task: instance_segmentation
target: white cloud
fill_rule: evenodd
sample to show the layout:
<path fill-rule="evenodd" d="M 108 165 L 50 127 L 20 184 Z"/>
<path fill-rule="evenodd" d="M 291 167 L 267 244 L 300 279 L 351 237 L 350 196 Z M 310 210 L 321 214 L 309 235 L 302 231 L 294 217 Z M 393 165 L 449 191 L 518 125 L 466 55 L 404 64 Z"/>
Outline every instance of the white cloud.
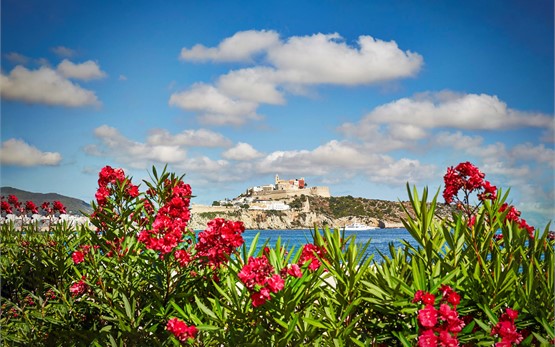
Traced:
<path fill-rule="evenodd" d="M 101 71 L 99 67 L 96 62 L 90 60 L 80 64 L 76 64 L 66 59 L 64 59 L 57 67 L 58 72 L 63 76 L 67 78 L 71 78 L 83 80 L 87 81 L 94 79 L 101 79 L 107 76 L 105 72 Z"/>
<path fill-rule="evenodd" d="M 222 157 L 229 160 L 248 161 L 259 158 L 263 155 L 247 143 L 240 142 L 235 146 L 222 153 Z"/>
<path fill-rule="evenodd" d="M 284 44 L 272 47 L 268 52 L 268 59 L 277 69 L 286 83 L 301 84 L 323 84 L 356 85 L 374 83 L 398 78 L 415 76 L 419 71 L 423 63 L 423 59 L 419 54 L 400 50 L 394 41 L 388 42 L 375 39 L 370 36 L 360 36 L 357 42 L 359 47 L 348 46 L 339 34 L 323 34 L 319 33 L 311 36 L 291 37 Z"/>
<path fill-rule="evenodd" d="M 175 93 L 171 95 L 169 102 L 170 106 L 176 106 L 188 111 L 199 112 L 199 119 L 202 123 L 216 125 L 239 125 L 243 124 L 249 120 L 257 120 L 261 118 L 256 112 L 257 104 L 249 101 L 234 99 L 222 93 L 214 87 L 206 84 L 194 84 L 190 90 Z"/>
<path fill-rule="evenodd" d="M 270 104 L 284 104 L 285 100 L 282 94 L 278 89 L 278 77 L 275 70 L 271 68 L 260 67 L 243 69 L 232 71 L 220 77 L 217 82 L 217 88 L 223 93 L 232 97 L 238 98 L 242 100 Z"/>
<path fill-rule="evenodd" d="M 403 98 L 376 108 L 363 118 L 362 122 L 377 123 L 383 123 L 408 124 L 425 128 L 441 128 L 445 127 L 472 130 L 491 130 L 515 128 L 523 126 L 534 127 L 542 127 L 549 126 L 552 122 L 552 117 L 544 114 L 518 111 L 510 108 L 496 97 L 485 94 L 459 94 L 451 92 L 439 92 L 437 93 L 423 93 L 411 98 Z"/>
<path fill-rule="evenodd" d="M 372 84 L 394 79 L 416 76 L 423 64 L 423 59 L 419 54 L 401 50 L 394 41 L 387 42 L 367 36 L 360 36 L 355 46 L 347 44 L 339 34 L 316 34 L 309 36 L 294 36 L 282 42 L 274 31 L 251 31 L 237 32 L 231 37 L 225 39 L 216 47 L 209 48 L 202 45 L 197 45 L 190 49 L 182 48 L 181 60 L 206 61 L 242 61 L 255 62 L 256 66 L 232 71 L 221 76 L 213 86 L 202 84 L 193 85 L 190 89 L 173 94 L 170 99 L 170 104 L 200 114 L 200 118 L 204 123 L 220 125 L 229 124 L 240 125 L 250 120 L 261 119 L 255 114 L 260 103 L 280 105 L 286 103 L 284 92 L 304 95 L 309 93 L 309 87 L 321 84 L 327 84 L 348 86 Z"/>
<path fill-rule="evenodd" d="M 75 107 L 100 104 L 94 92 L 84 89 L 65 78 L 57 72 L 48 67 L 43 66 L 36 70 L 30 70 L 22 66 L 16 66 L 9 75 L 1 74 L 0 79 L 2 87 L 0 91 L 3 99 L 16 100 L 32 103 L 37 103 Z"/>
<path fill-rule="evenodd" d="M 127 77 L 125 75 L 121 74 L 120 74 L 118 78 L 118 80 L 123 81 L 127 81 Z"/>
<path fill-rule="evenodd" d="M 43 152 L 21 140 L 17 139 L 10 139 L 3 142 L 0 151 L 0 161 L 3 165 L 26 166 L 26 167 L 44 165 L 54 166 L 59 164 L 62 159 L 60 153 L 54 152 Z"/>
<path fill-rule="evenodd" d="M 232 36 L 223 40 L 217 47 L 211 48 L 206 47 L 200 44 L 195 45 L 190 49 L 184 48 L 181 50 L 180 59 L 194 61 L 205 61 L 210 60 L 220 62 L 239 62 L 250 61 L 254 55 L 265 51 L 279 42 L 279 35 L 274 31 L 260 31 L 251 30 L 238 32 Z"/>
<path fill-rule="evenodd" d="M 6 59 L 13 63 L 21 65 L 26 65 L 29 61 L 30 59 L 27 57 L 21 54 L 15 52 L 11 52 L 4 55 L 6 58 Z"/>
<path fill-rule="evenodd" d="M 530 160 L 538 162 L 547 164 L 550 168 L 555 168 L 555 151 L 551 148 L 546 148 L 543 144 L 536 146 L 530 143 L 523 143 L 515 146 L 511 151 L 511 155 L 519 159 L 526 160 Z"/>
<path fill-rule="evenodd" d="M 72 57 L 76 55 L 76 51 L 67 47 L 63 46 L 52 47 L 51 50 L 52 52 L 61 57 Z"/>
<path fill-rule="evenodd" d="M 178 163 L 186 159 L 186 151 L 178 145 L 147 144 L 133 141 L 125 137 L 116 129 L 106 125 L 95 128 L 94 135 L 101 140 L 101 146 L 91 145 L 85 147 L 85 152 L 92 155 L 111 157 L 134 168 L 145 168 L 152 163 Z"/>
<path fill-rule="evenodd" d="M 147 139 L 147 143 L 151 145 L 176 145 L 192 147 L 227 147 L 231 145 L 231 141 L 220 134 L 207 129 L 187 130 L 172 136 L 166 129 L 155 129 L 151 130 Z"/>
<path fill-rule="evenodd" d="M 366 150 L 365 147 L 350 143 L 333 140 L 312 150 L 288 151 L 275 151 L 258 161 L 255 167 L 256 172 L 264 174 L 279 172 L 283 174 L 300 176 L 304 175 L 315 176 L 323 176 L 328 180 L 337 180 L 337 177 L 348 178 L 358 175 L 365 176 L 368 181 L 396 185 L 403 184 L 409 181 L 413 183 L 429 180 L 435 172 L 435 166 L 423 164 L 416 160 L 408 158 L 395 159 L 391 157 Z"/>
<path fill-rule="evenodd" d="M 342 133 L 351 138 L 357 138 L 368 144 L 373 144 L 384 150 L 390 150 L 402 148 L 413 148 L 418 141 L 428 138 L 432 129 L 491 130 L 512 129 L 522 127 L 550 127 L 553 118 L 544 114 L 520 111 L 510 108 L 496 97 L 484 94 L 459 94 L 451 92 L 442 92 L 434 93 L 428 92 L 409 98 L 399 99 L 375 108 L 357 123 L 344 123 L 337 129 Z M 448 141 L 451 145 L 455 145 L 454 141 L 459 141 L 458 146 L 462 146 L 464 141 L 470 140 L 460 133 L 452 134 L 445 133 L 433 136 L 442 141 Z"/>

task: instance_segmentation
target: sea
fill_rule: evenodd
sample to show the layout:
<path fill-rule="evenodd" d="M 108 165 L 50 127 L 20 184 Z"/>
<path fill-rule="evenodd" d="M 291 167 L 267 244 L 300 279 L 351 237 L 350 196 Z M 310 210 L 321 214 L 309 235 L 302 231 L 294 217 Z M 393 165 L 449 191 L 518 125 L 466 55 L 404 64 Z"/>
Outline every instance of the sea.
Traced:
<path fill-rule="evenodd" d="M 354 241 L 358 244 L 364 244 L 370 240 L 370 243 L 366 253 L 374 256 L 374 260 L 378 262 L 382 260 L 380 252 L 389 256 L 389 244 L 392 243 L 395 248 L 402 246 L 401 240 L 406 240 L 409 244 L 417 246 L 414 240 L 405 228 L 388 228 L 386 229 L 376 229 L 361 231 L 344 231 L 345 238 L 354 235 L 355 237 Z M 274 246 L 279 237 L 281 240 L 281 244 L 289 251 L 294 247 L 295 251 L 302 247 L 304 244 L 313 242 L 312 233 L 315 231 L 308 229 L 291 229 L 287 230 L 246 230 L 243 234 L 247 248 L 251 245 L 252 241 L 257 234 L 260 234 L 257 245 L 257 249 L 260 249 L 267 240 L 269 246 Z"/>

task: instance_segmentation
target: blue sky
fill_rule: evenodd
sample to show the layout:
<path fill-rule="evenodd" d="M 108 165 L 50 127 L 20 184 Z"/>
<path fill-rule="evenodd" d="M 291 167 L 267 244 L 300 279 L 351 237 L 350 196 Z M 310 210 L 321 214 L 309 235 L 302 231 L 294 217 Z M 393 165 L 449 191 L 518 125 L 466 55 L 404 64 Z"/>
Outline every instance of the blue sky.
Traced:
<path fill-rule="evenodd" d="M 1 185 L 39 192 L 55 192 L 91 201 L 96 190 L 97 172 L 105 165 L 122 168 L 140 182 L 154 165 L 160 169 L 166 164 L 190 183 L 198 205 L 237 196 L 251 186 L 272 183 L 275 173 L 284 178 L 305 178 L 310 186 L 328 185 L 333 196 L 348 195 L 379 199 L 406 200 L 405 182 L 421 187 L 440 188 L 446 168 L 467 160 L 477 165 L 494 185 L 511 189 L 511 199 L 530 223 L 542 227 L 554 217 L 554 72 L 553 1 L 286 1 L 57 1 L 3 0 L 1 4 Z"/>

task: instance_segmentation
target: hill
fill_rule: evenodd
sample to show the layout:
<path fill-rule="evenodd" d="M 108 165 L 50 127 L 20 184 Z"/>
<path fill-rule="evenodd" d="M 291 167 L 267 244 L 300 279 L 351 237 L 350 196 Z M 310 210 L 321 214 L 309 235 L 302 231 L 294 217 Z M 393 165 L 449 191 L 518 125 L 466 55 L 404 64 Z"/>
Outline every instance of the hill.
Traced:
<path fill-rule="evenodd" d="M 34 202 L 39 207 L 44 202 L 60 201 L 66 208 L 68 214 L 81 215 L 83 211 L 88 214 L 93 212 L 91 205 L 81 200 L 75 198 L 69 197 L 55 193 L 38 193 L 26 191 L 10 187 L 0 187 L 0 195 L 6 197 L 9 195 L 15 195 L 21 202 L 30 201 Z"/>
<path fill-rule="evenodd" d="M 355 198 L 351 196 L 330 197 L 302 196 L 286 200 L 286 202 L 292 209 L 283 211 L 269 210 L 250 210 L 246 207 L 231 206 L 215 208 L 211 211 L 207 209 L 201 209 L 193 207 L 190 227 L 196 230 L 204 229 L 208 221 L 216 217 L 242 221 L 247 229 L 281 229 L 312 228 L 315 224 L 321 226 L 326 225 L 340 228 L 352 222 L 360 222 L 369 226 L 384 228 L 394 228 L 403 227 L 402 221 L 406 216 L 403 205 L 412 216 L 414 214 L 409 202 L 403 202 L 361 198 Z M 436 214 L 441 218 L 449 218 L 453 211 L 454 206 L 437 203 Z"/>

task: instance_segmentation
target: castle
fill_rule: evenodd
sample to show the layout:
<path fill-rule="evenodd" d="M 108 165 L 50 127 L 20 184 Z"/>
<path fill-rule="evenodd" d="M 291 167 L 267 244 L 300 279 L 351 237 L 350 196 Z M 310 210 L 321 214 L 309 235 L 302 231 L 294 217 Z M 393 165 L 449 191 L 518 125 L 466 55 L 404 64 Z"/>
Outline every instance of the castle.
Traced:
<path fill-rule="evenodd" d="M 308 187 L 308 186 L 304 178 L 289 179 L 287 180 L 280 179 L 278 174 L 276 174 L 274 184 L 259 186 L 248 188 L 245 195 L 251 197 L 255 197 L 259 199 L 277 200 L 290 198 L 303 195 L 318 196 L 329 198 L 330 194 L 329 187 L 325 186 L 313 187 Z"/>

